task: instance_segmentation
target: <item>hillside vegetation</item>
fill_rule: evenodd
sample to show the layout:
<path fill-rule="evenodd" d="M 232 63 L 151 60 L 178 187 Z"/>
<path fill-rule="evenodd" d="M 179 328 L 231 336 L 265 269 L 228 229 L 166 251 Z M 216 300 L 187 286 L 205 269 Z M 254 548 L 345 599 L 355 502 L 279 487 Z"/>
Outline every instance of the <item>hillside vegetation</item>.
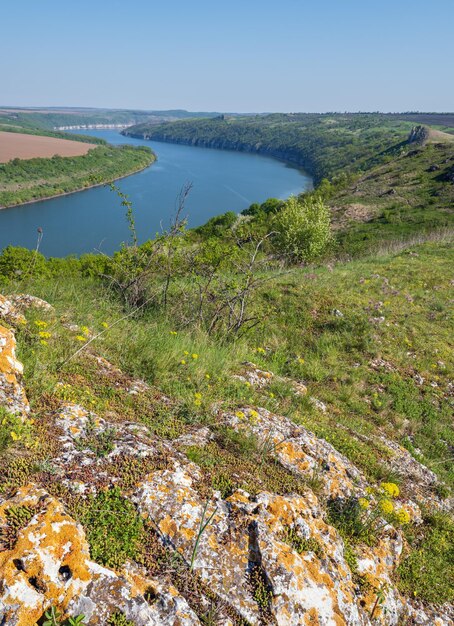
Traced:
<path fill-rule="evenodd" d="M 452 134 L 431 129 L 427 131 L 427 138 L 420 141 L 409 141 L 410 132 L 419 116 L 405 115 L 351 114 L 342 115 L 275 114 L 255 117 L 181 121 L 152 127 L 141 125 L 125 130 L 124 134 L 163 141 L 261 152 L 299 163 L 312 173 L 317 184 L 315 192 L 302 195 L 322 197 L 331 208 L 333 226 L 336 232 L 338 254 L 355 255 L 370 252 L 385 241 L 395 241 L 427 233 L 435 229 L 452 228 L 454 217 L 454 146 Z M 264 234 L 270 227 L 270 219 L 283 203 L 276 201 L 266 201 L 261 207 L 255 204 L 243 212 L 252 221 L 251 228 Z M 223 227 L 220 218 L 213 218 L 218 234 L 225 233 L 230 226 L 228 220 Z M 432 113 L 435 122 L 451 123 L 454 130 L 454 116 L 444 115 L 442 120 Z"/>
<path fill-rule="evenodd" d="M 272 114 L 250 117 L 235 117 L 223 116 L 212 119 L 186 120 L 154 126 L 143 123 L 124 130 L 125 135 L 150 139 L 210 147 L 257 152 L 274 156 L 299 164 L 314 176 L 315 182 L 319 183 L 322 178 L 330 178 L 340 172 L 356 172 L 370 167 L 370 163 L 387 158 L 391 149 L 395 152 L 400 142 L 405 140 L 413 123 L 378 114 Z"/>
<path fill-rule="evenodd" d="M 176 215 L 169 228 L 139 247 L 133 205 L 117 188 L 132 236 L 112 257 L 96 255 L 48 260 L 37 251 L 8 247 L 0 255 L 0 467 L 0 618 L 6 626 L 45 624 L 146 626 L 156 624 L 259 626 L 329 624 L 348 626 L 453 626 L 454 572 L 452 381 L 453 368 L 452 313 L 452 170 L 454 163 L 450 142 L 437 140 L 409 143 L 406 121 L 375 128 L 352 115 L 335 130 L 338 153 L 324 117 L 309 131 L 328 146 L 326 159 L 313 139 L 314 164 L 334 175 L 300 197 L 251 205 L 241 216 L 229 212 L 189 231 L 182 216 L 190 185 L 182 190 Z M 223 124 L 249 129 L 247 121 L 205 120 L 164 126 L 178 129 Z"/>
<path fill-rule="evenodd" d="M 11 206 L 83 189 L 92 185 L 112 181 L 140 170 L 148 166 L 155 160 L 155 156 L 151 150 L 146 147 L 101 145 L 89 151 L 86 155 L 75 157 L 65 157 L 55 156 L 51 158 L 15 159 L 7 163 L 0 164 L 0 208 Z"/>

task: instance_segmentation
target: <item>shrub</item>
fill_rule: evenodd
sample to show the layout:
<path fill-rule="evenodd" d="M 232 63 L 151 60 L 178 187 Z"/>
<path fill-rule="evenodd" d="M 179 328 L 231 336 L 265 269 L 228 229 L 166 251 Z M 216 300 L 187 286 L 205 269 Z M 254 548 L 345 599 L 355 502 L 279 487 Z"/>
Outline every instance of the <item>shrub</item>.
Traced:
<path fill-rule="evenodd" d="M 276 242 L 277 248 L 293 261 L 302 262 L 311 262 L 320 257 L 326 250 L 332 240 L 330 225 L 330 213 L 328 208 L 319 197 L 310 197 L 300 201 L 292 195 L 286 203 L 283 209 L 277 215 L 275 222 L 275 227 L 277 231 Z"/>
<path fill-rule="evenodd" d="M 46 258 L 41 254 L 22 247 L 6 246 L 0 255 L 0 276 L 2 280 L 35 276 L 42 276 L 47 274 Z"/>

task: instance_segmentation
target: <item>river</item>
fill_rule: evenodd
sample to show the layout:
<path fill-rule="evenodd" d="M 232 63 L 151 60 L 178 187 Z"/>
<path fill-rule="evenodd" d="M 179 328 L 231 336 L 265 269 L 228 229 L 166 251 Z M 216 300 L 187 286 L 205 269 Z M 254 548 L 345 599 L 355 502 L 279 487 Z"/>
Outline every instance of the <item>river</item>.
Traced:
<path fill-rule="evenodd" d="M 284 198 L 311 188 L 311 177 L 302 170 L 275 159 L 259 155 L 128 138 L 113 130 L 92 130 L 83 133 L 104 138 L 112 144 L 126 143 L 151 147 L 159 159 L 147 169 L 118 181 L 118 185 L 133 203 L 138 235 L 141 242 L 153 237 L 162 228 L 167 228 L 176 206 L 176 198 L 185 183 L 191 182 L 193 186 L 185 206 L 189 227 L 203 224 L 211 217 L 229 211 L 240 212 L 254 202 L 262 202 L 270 197 Z M 0 250 L 9 245 L 35 248 L 38 227 L 42 227 L 44 233 L 40 250 L 47 256 L 62 256 L 99 251 L 110 254 L 129 238 L 129 234 L 124 209 L 115 193 L 104 187 L 97 187 L 72 194 L 16 207 L 0 210 Z"/>

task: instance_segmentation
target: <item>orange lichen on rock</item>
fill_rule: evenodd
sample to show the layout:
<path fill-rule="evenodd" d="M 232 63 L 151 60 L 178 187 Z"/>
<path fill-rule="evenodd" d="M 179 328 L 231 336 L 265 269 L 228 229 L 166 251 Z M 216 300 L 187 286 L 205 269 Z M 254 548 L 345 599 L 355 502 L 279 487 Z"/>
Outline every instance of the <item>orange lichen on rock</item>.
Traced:
<path fill-rule="evenodd" d="M 29 405 L 23 388 L 21 382 L 23 371 L 23 365 L 17 360 L 15 352 L 16 348 L 16 343 L 14 333 L 5 327 L 0 325 L 0 404 L 10 412 L 25 417 L 29 410 Z"/>
<path fill-rule="evenodd" d="M 18 531 L 16 542 L 12 549 L 0 553 L 0 579 L 3 585 L 2 601 L 8 612 L 14 611 L 18 626 L 28 626 L 38 621 L 47 607 L 54 604 L 65 608 L 72 597 L 78 594 L 91 577 L 86 562 L 89 556 L 89 549 L 81 526 L 67 515 L 61 503 L 47 495 L 45 491 L 29 486 L 19 490 L 15 497 L 3 503 L 0 508 L 0 525 L 7 525 L 8 510 L 14 507 L 37 507 L 37 511 L 25 527 Z"/>

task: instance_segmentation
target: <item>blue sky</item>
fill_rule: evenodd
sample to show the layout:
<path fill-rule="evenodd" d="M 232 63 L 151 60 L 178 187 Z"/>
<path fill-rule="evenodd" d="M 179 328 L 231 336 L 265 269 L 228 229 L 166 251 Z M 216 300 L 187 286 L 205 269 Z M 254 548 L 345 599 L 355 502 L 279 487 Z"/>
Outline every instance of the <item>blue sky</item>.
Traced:
<path fill-rule="evenodd" d="M 130 0 L 65 0 L 15 0 L 4 3 L 0 11 L 0 104 L 27 106 L 92 106 L 153 109 L 184 108 L 191 110 L 242 111 L 398 111 L 411 110 L 454 111 L 454 0 L 279 0 L 233 0 L 222 2 L 199 0 Z"/>

